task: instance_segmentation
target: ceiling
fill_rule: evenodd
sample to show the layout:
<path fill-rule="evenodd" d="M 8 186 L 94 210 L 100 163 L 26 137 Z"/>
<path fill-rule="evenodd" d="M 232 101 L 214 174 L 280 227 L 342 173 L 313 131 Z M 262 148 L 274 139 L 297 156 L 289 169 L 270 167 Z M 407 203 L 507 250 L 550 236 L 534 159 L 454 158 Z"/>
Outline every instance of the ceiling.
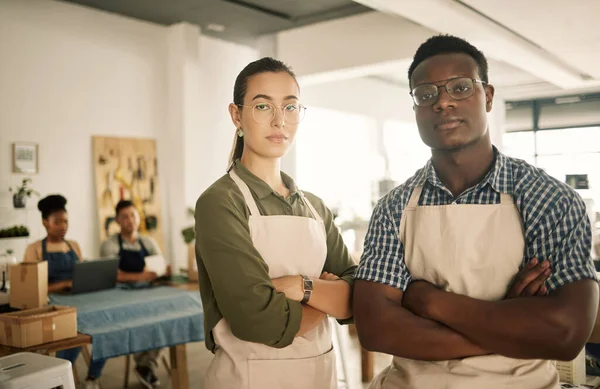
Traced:
<path fill-rule="evenodd" d="M 501 1 L 477 0 L 461 0 L 501 25 L 542 48 L 566 65 L 571 67 L 585 76 L 600 79 L 600 25 L 597 20 L 600 13 L 600 1 L 580 0 L 535 0 L 526 2 L 513 0 Z"/>
<path fill-rule="evenodd" d="M 489 76 L 490 82 L 497 88 L 505 89 L 525 85 L 532 85 L 541 83 L 543 81 L 537 77 L 521 70 L 505 62 L 490 59 L 488 60 Z M 403 87 L 408 87 L 408 80 L 407 75 L 408 69 L 399 69 L 393 73 L 385 74 L 385 79 L 392 81 L 396 84 Z"/>
<path fill-rule="evenodd" d="M 375 10 L 395 16 L 396 23 L 417 24 L 430 34 L 448 33 L 464 37 L 483 51 L 489 59 L 490 81 L 497 87 L 497 92 L 507 99 L 520 99 L 600 91 L 600 25 L 596 20 L 600 12 L 600 0 L 506 0 L 500 1 L 478 0 L 238 0 L 126 0 L 60 0 L 167 26 L 181 22 L 187 22 L 200 26 L 202 34 L 252 46 L 256 45 L 258 37 L 313 24 L 365 13 Z M 406 69 L 391 69 L 387 68 L 368 76 L 406 88 Z M 400 45 L 411 40 L 401 38 L 388 49 L 393 51 L 396 44 Z M 340 31 L 339 44 L 343 45 L 345 34 Z M 352 47 L 356 42 L 351 39 L 346 45 Z M 380 45 L 380 41 L 376 39 L 370 45 Z M 410 58 L 397 58 L 401 61 L 410 62 Z M 311 45 L 320 45 L 311 39 Z M 376 31 L 378 26 L 372 26 L 371 30 Z"/>
<path fill-rule="evenodd" d="M 489 77 L 490 83 L 495 87 L 497 94 L 508 100 L 514 100 L 527 99 L 535 97 L 539 97 L 558 96 L 567 93 L 587 93 L 599 91 L 600 87 L 576 89 L 566 92 L 534 75 L 515 67 L 508 63 L 501 61 L 492 59 L 488 59 Z M 393 71 L 372 76 L 370 78 L 393 84 L 403 88 L 409 88 L 407 76 L 408 68 L 405 69 L 398 69 Z"/>
<path fill-rule="evenodd" d="M 507 99 L 525 99 L 595 92 L 600 90 L 600 24 L 596 21 L 600 11 L 600 1 L 580 0 L 506 0 L 500 1 L 478 0 L 440 0 L 414 1 L 380 0 L 355 0 L 360 3 L 387 14 L 406 19 L 430 30 L 432 34 L 439 33 L 456 35 L 465 38 L 484 52 L 490 64 L 490 80 L 497 88 L 497 92 Z M 376 75 L 376 77 L 406 86 L 406 71 Z"/>
<path fill-rule="evenodd" d="M 187 22 L 200 26 L 203 34 L 243 44 L 254 45 L 257 37 L 314 23 L 363 13 L 372 10 L 351 0 L 188 0 L 62 0 L 62 1 L 81 5 L 163 25 L 169 25 L 181 22 Z"/>

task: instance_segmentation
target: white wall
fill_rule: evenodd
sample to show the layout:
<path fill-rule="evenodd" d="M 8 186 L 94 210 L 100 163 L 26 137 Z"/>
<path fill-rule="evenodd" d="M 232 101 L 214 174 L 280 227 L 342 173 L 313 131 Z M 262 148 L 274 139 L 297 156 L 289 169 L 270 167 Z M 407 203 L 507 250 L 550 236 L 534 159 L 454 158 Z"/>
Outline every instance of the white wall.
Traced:
<path fill-rule="evenodd" d="M 99 247 L 91 137 L 95 135 L 107 136 L 153 138 L 157 141 L 164 232 L 167 253 L 180 267 L 187 264 L 186 251 L 179 231 L 191 221 L 185 217 L 186 206 L 193 206 L 200 193 L 225 172 L 234 131 L 227 108 L 232 99 L 234 79 L 246 64 L 259 57 L 257 51 L 248 47 L 202 36 L 197 26 L 182 24 L 165 27 L 66 3 L 44 0 L 1 0 L 0 5 L 0 207 L 0 226 L 5 225 L 7 210 L 11 211 L 10 195 L 5 189 L 20 182 L 22 176 L 11 173 L 10 146 L 17 141 L 38 142 L 40 147 L 40 173 L 32 176 L 34 186 L 43 194 L 60 193 L 67 197 L 70 220 L 69 238 L 79 241 L 85 257 L 97 256 Z M 13 219 L 28 221 L 35 239 L 43 236 L 39 212 L 35 209 L 38 199 L 32 199 L 26 216 Z"/>
<path fill-rule="evenodd" d="M 19 182 L 23 176 L 11 174 L 10 143 L 18 141 L 38 142 L 40 147 L 39 174 L 32 176 L 34 187 L 44 195 L 57 192 L 65 195 L 70 216 L 69 238 L 79 241 L 85 257 L 92 257 L 98 254 L 98 233 L 91 137 L 95 135 L 156 138 L 165 124 L 165 40 L 163 27 L 60 2 L 4 0 L 0 5 L 0 128 L 0 189 L 4 206 L 11 198 L 5 194 L 6 188 Z M 163 162 L 168 160 L 159 154 L 159 161 Z M 37 199 L 29 204 L 35 208 Z"/>
<path fill-rule="evenodd" d="M 227 165 L 235 130 L 228 111 L 228 106 L 233 100 L 233 90 L 235 79 L 240 71 L 249 63 L 257 59 L 259 55 L 257 51 L 249 47 L 205 36 L 199 39 L 200 75 L 200 83 L 199 87 L 202 93 L 196 107 L 200 115 L 200 126 L 194 131 L 190 131 L 186 133 L 186 195 L 186 205 L 193 207 L 201 193 L 226 172 Z"/>
<path fill-rule="evenodd" d="M 492 143 L 501 151 L 503 150 L 503 136 L 506 131 L 506 112 L 505 101 L 503 97 L 495 94 L 493 101 L 492 111 L 488 115 L 488 119 L 490 135 Z"/>
<path fill-rule="evenodd" d="M 377 79 L 365 78 L 357 78 L 348 80 L 305 86 L 301 86 L 301 98 L 303 103 L 309 107 L 306 115 L 310 115 L 310 106 L 325 108 L 367 116 L 380 120 L 414 121 L 414 116 L 412 100 L 406 89 L 391 85 Z"/>

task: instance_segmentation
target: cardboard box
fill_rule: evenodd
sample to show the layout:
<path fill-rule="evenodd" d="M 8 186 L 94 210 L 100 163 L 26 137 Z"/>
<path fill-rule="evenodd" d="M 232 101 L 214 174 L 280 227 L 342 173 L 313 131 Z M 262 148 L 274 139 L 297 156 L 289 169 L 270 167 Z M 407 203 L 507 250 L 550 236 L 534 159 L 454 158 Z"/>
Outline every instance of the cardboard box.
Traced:
<path fill-rule="evenodd" d="M 44 307 L 47 305 L 48 293 L 48 265 L 47 261 L 43 261 L 36 263 L 30 263 L 24 262 L 10 267 L 10 295 L 9 299 L 11 307 L 18 309 L 28 309 Z"/>
<path fill-rule="evenodd" d="M 196 260 L 195 255 L 195 243 L 193 242 L 189 244 L 188 245 L 188 277 L 189 281 L 198 281 L 198 269 Z"/>
<path fill-rule="evenodd" d="M 24 348 L 65 339 L 72 338 L 77 336 L 77 319 L 76 308 L 61 306 L 46 306 L 48 307 L 24 310 L 0 315 L 0 344 L 13 347 Z"/>

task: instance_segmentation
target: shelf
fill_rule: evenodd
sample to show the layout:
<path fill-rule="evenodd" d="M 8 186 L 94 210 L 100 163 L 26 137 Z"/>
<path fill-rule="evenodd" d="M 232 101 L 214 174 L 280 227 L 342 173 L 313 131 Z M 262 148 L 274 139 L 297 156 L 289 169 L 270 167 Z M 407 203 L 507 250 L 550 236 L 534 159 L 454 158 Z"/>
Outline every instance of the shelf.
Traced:
<path fill-rule="evenodd" d="M 16 212 L 23 211 L 34 211 L 38 212 L 40 211 L 36 208 L 29 207 L 21 208 L 15 208 L 12 206 L 4 206 L 0 205 L 0 210 L 3 211 L 18 211 Z"/>

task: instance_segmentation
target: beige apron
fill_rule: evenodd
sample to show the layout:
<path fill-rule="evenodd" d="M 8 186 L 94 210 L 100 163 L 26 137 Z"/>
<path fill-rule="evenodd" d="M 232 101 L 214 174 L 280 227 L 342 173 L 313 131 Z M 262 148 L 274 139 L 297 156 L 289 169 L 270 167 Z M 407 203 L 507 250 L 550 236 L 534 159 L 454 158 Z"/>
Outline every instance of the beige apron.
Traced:
<path fill-rule="evenodd" d="M 416 187 L 402 216 L 399 235 L 405 249 L 405 263 L 414 280 L 425 280 L 448 291 L 484 300 L 493 301 L 503 299 L 523 260 L 524 246 L 524 235 L 520 215 L 510 195 L 501 193 L 501 203 L 485 205 L 455 204 L 436 206 L 417 206 L 423 187 Z M 550 361 L 513 359 L 497 355 L 489 355 L 437 362 L 420 361 L 394 357 L 392 364 L 376 377 L 369 388 L 394 389 L 440 388 L 449 389 L 559 389 L 558 374 L 555 367 Z"/>
<path fill-rule="evenodd" d="M 214 358 L 206 374 L 205 389 L 334 389 L 337 385 L 335 357 L 332 347 L 332 335 L 327 317 L 315 328 L 303 336 L 295 338 L 292 344 L 284 348 L 278 349 L 261 344 L 243 341 L 233 335 L 227 322 L 223 318 L 212 331 L 217 347 Z M 232 170 L 229 174 L 243 194 L 250 212 L 249 223 L 251 237 L 255 247 L 269 267 L 269 277 L 274 278 L 290 275 L 304 274 L 312 278 L 318 278 L 322 272 L 327 254 L 326 235 L 323 221 L 310 203 L 300 191 L 301 196 L 314 218 L 283 215 L 271 216 L 261 216 L 248 187 Z"/>

